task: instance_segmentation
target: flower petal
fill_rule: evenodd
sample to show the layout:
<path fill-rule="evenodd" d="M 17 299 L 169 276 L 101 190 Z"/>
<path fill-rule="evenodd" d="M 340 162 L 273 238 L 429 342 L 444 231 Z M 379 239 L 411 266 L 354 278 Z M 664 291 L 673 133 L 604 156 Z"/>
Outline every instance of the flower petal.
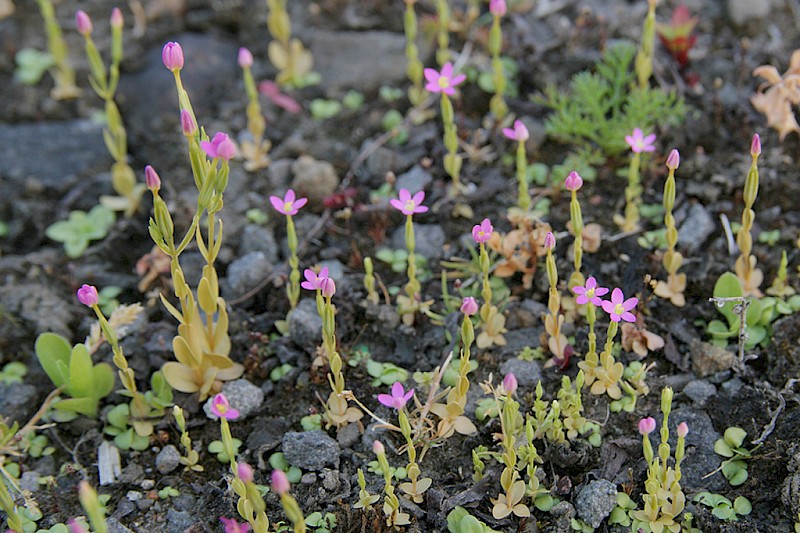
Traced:
<path fill-rule="evenodd" d="M 400 201 L 404 203 L 410 200 L 411 199 L 411 195 L 409 191 L 405 188 L 400 190 L 398 194 Z"/>
<path fill-rule="evenodd" d="M 635 322 L 636 320 L 636 316 L 631 313 L 627 311 L 621 315 L 620 316 L 622 319 L 628 322 Z"/>
<path fill-rule="evenodd" d="M 382 404 L 388 407 L 393 408 L 394 406 L 394 399 L 392 396 L 385 394 L 379 394 L 377 397 L 378 401 Z"/>
<path fill-rule="evenodd" d="M 401 397 L 404 395 L 404 388 L 402 384 L 398 381 L 393 384 L 391 389 L 391 393 L 392 397 L 396 398 Z"/>
<path fill-rule="evenodd" d="M 419 191 L 413 195 L 412 200 L 416 206 L 420 206 L 424 200 L 425 195 L 425 191 Z"/>
<path fill-rule="evenodd" d="M 426 80 L 432 84 L 438 84 L 439 76 L 440 78 L 439 72 L 432 68 L 425 68 L 423 72 Z"/>
<path fill-rule="evenodd" d="M 450 85 L 454 87 L 455 86 L 457 86 L 467 79 L 465 74 L 460 74 L 453 77 L 450 81 Z"/>
<path fill-rule="evenodd" d="M 404 211 L 404 204 L 401 200 L 397 199 L 390 199 L 390 204 L 395 208 L 401 211 Z"/>
<path fill-rule="evenodd" d="M 627 311 L 629 311 L 636 307 L 638 303 L 638 298 L 633 297 L 628 299 L 624 302 L 622 304 L 623 308 Z"/>
<path fill-rule="evenodd" d="M 302 208 L 308 201 L 308 199 L 304 197 L 305 198 L 300 198 L 294 201 L 293 202 L 293 207 L 295 211 L 298 209 Z"/>
<path fill-rule="evenodd" d="M 603 301 L 601 305 L 604 311 L 610 315 L 612 315 L 614 310 L 615 305 L 610 301 Z"/>
<path fill-rule="evenodd" d="M 617 288 L 615 288 L 612 292 L 611 299 L 611 303 L 615 305 L 623 303 L 624 297 L 624 295 L 621 289 Z"/>
<path fill-rule="evenodd" d="M 278 211 L 282 213 L 284 213 L 284 203 L 282 199 L 274 195 L 269 197 L 270 202 L 274 208 Z"/>
<path fill-rule="evenodd" d="M 596 287 L 595 290 L 595 295 L 598 296 L 602 296 L 608 293 L 610 289 L 603 287 Z"/>
<path fill-rule="evenodd" d="M 442 66 L 441 73 L 441 77 L 450 78 L 452 77 L 453 71 L 453 65 L 451 62 L 447 62 Z"/>
<path fill-rule="evenodd" d="M 294 202 L 296 197 L 295 193 L 293 189 L 288 189 L 286 193 L 285 192 L 284 201 L 285 203 L 289 203 Z"/>

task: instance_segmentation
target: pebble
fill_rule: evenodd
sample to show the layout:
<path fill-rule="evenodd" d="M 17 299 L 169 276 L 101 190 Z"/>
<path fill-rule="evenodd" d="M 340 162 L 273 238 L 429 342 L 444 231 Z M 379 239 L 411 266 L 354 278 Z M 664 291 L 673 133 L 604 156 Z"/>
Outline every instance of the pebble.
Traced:
<path fill-rule="evenodd" d="M 539 363 L 535 361 L 527 361 L 517 358 L 512 358 L 503 363 L 501 367 L 501 373 L 503 376 L 510 372 L 516 377 L 519 387 L 523 390 L 533 390 L 541 379 L 542 375 Z"/>
<path fill-rule="evenodd" d="M 255 251 L 238 258 L 231 262 L 227 271 L 227 283 L 232 293 L 231 296 L 238 297 L 243 295 L 263 281 L 267 274 L 273 267 L 264 252 L 259 251 Z"/>
<path fill-rule="evenodd" d="M 761 19 L 769 15 L 772 9 L 772 2 L 769 0 L 751 1 L 753 0 L 728 0 L 727 5 L 728 15 L 735 24 L 740 26 L 748 24 L 754 20 Z"/>
<path fill-rule="evenodd" d="M 180 464 L 181 455 L 175 446 L 171 444 L 169 444 L 160 451 L 156 457 L 155 462 L 155 466 L 157 471 L 162 474 L 166 474 L 176 469 Z"/>
<path fill-rule="evenodd" d="M 239 379 L 226 382 L 223 386 L 222 391 L 226 396 L 233 407 L 239 411 L 239 420 L 246 419 L 260 408 L 264 399 L 264 395 L 262 389 L 245 379 Z"/>
<path fill-rule="evenodd" d="M 338 443 L 321 430 L 314 430 L 306 432 L 287 432 L 282 439 L 282 449 L 289 464 L 305 470 L 318 471 L 329 465 L 338 468 L 340 448 Z"/>
<path fill-rule="evenodd" d="M 616 486 L 608 480 L 601 479 L 590 482 L 581 489 L 575 501 L 575 508 L 579 517 L 590 526 L 594 528 L 599 528 L 603 520 L 609 515 L 616 505 Z"/>
<path fill-rule="evenodd" d="M 736 356 L 731 352 L 723 348 L 699 340 L 695 340 L 689 344 L 692 363 L 692 369 L 697 376 L 701 378 L 720 372 L 728 370 L 732 367 Z"/>
<path fill-rule="evenodd" d="M 290 338 L 299 346 L 310 349 L 314 349 L 317 345 L 321 343 L 322 327 L 322 321 L 317 310 L 315 298 L 305 298 L 300 301 L 295 309 L 288 316 Z"/>
<path fill-rule="evenodd" d="M 197 512 L 182 511 L 178 511 L 172 508 L 168 509 L 166 514 L 167 522 L 167 533 L 184 533 L 189 528 L 193 526 L 196 522 Z"/>
<path fill-rule="evenodd" d="M 432 176 L 430 172 L 419 165 L 416 165 L 407 172 L 397 177 L 395 186 L 396 190 L 406 189 L 413 193 L 418 191 L 427 189 L 432 182 Z"/>
<path fill-rule="evenodd" d="M 277 263 L 279 259 L 278 254 L 278 246 L 272 228 L 255 224 L 248 224 L 243 227 L 239 242 L 239 255 L 242 256 L 255 252 L 261 252 L 269 263 Z"/>
<path fill-rule="evenodd" d="M 703 406 L 709 398 L 716 394 L 717 390 L 714 385 L 703 380 L 695 380 L 690 382 L 684 387 L 682 392 L 688 396 L 696 405 Z"/>
<path fill-rule="evenodd" d="M 709 237 L 716 230 L 715 220 L 705 207 L 699 203 L 694 203 L 689 209 L 685 221 L 680 225 L 678 239 L 679 245 L 686 253 L 690 254 L 699 250 Z"/>
<path fill-rule="evenodd" d="M 437 224 L 414 224 L 415 240 L 415 255 L 427 257 L 430 266 L 443 256 L 443 249 L 446 239 L 445 233 L 442 227 Z M 406 249 L 405 240 L 405 230 L 403 224 L 393 232 L 391 241 L 393 249 Z"/>
<path fill-rule="evenodd" d="M 19 483 L 20 489 L 28 491 L 32 493 L 38 491 L 39 487 L 38 481 L 40 476 L 38 472 L 34 471 L 27 471 L 22 474 L 20 478 Z"/>
<path fill-rule="evenodd" d="M 309 208 L 315 212 L 321 212 L 324 207 L 323 200 L 334 193 L 339 184 L 340 180 L 333 166 L 328 161 L 319 161 L 308 155 L 302 155 L 292 164 L 292 172 L 294 176 L 292 186 L 298 197 L 308 197 Z"/>

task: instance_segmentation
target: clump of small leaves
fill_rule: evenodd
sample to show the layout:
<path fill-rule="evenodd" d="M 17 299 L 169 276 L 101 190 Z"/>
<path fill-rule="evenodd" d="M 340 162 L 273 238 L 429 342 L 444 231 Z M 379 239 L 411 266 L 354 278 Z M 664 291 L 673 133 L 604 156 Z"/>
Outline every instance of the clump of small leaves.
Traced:
<path fill-rule="evenodd" d="M 323 514 L 317 511 L 312 513 L 305 518 L 305 524 L 311 528 L 316 533 L 330 533 L 335 531 L 337 522 L 335 515 L 332 513 L 327 513 Z"/>
<path fill-rule="evenodd" d="M 111 210 L 101 205 L 96 205 L 88 213 L 77 210 L 70 212 L 67 220 L 59 221 L 48 227 L 45 232 L 46 236 L 55 241 L 63 243 L 66 255 L 72 258 L 81 257 L 91 241 L 104 239 L 115 220 L 115 215 Z"/>
<path fill-rule="evenodd" d="M 27 369 L 26 365 L 18 361 L 14 361 L 3 366 L 2 371 L 0 371 L 0 382 L 9 385 L 15 383 L 22 383 L 24 377 L 27 373 Z"/>
<path fill-rule="evenodd" d="M 15 55 L 16 67 L 14 75 L 17 80 L 26 85 L 34 85 L 38 83 L 44 75 L 55 63 L 52 55 L 32 48 L 23 48 Z"/>
<path fill-rule="evenodd" d="M 560 141 L 574 145 L 584 152 L 599 150 L 608 157 L 620 155 L 629 147 L 623 138 L 637 127 L 645 131 L 653 131 L 656 126 L 673 126 L 681 123 L 685 114 L 684 102 L 674 91 L 667 92 L 649 87 L 630 89 L 635 77 L 631 67 L 637 48 L 627 41 L 609 47 L 595 67 L 594 72 L 585 71 L 574 75 L 566 91 L 549 85 L 540 101 L 555 111 L 545 122 L 545 131 Z"/>
<path fill-rule="evenodd" d="M 457 506 L 447 515 L 448 533 L 500 533 L 496 530 L 492 529 L 476 518 L 469 514 L 467 510 L 462 507 Z"/>
<path fill-rule="evenodd" d="M 742 446 L 747 434 L 743 429 L 734 426 L 726 429 L 723 437 L 715 442 L 714 451 L 721 456 L 728 458 L 722 462 L 720 468 L 724 476 L 732 486 L 738 486 L 742 484 L 747 480 L 748 476 L 746 459 L 752 458 L 752 453 L 758 446 L 752 450 L 748 450 Z"/>
<path fill-rule="evenodd" d="M 752 510 L 752 506 L 749 500 L 743 496 L 739 496 L 732 502 L 727 498 L 721 495 L 705 491 L 697 494 L 692 500 L 712 508 L 712 514 L 716 517 L 728 521 L 737 521 L 739 516 L 748 515 Z"/>
<path fill-rule="evenodd" d="M 268 461 L 273 470 L 279 470 L 285 473 L 288 479 L 292 483 L 299 483 L 302 476 L 302 471 L 299 467 L 289 464 L 283 452 L 276 452 L 270 456 Z"/>
<path fill-rule="evenodd" d="M 408 371 L 391 363 L 382 363 L 370 359 L 366 364 L 366 369 L 368 373 L 373 379 L 371 384 L 375 387 L 382 385 L 391 385 L 397 382 L 405 382 L 408 378 Z"/>

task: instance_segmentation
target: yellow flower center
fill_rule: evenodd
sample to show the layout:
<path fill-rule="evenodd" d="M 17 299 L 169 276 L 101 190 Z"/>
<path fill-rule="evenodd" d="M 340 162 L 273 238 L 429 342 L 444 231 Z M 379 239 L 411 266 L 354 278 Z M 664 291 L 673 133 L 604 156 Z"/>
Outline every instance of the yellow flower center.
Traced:
<path fill-rule="evenodd" d="M 589 289 L 587 289 L 585 293 L 585 296 L 590 299 L 594 297 L 595 293 L 595 289 L 593 288 Z"/>
<path fill-rule="evenodd" d="M 293 202 L 285 202 L 284 205 L 284 211 L 287 212 L 291 211 Z"/>
<path fill-rule="evenodd" d="M 448 78 L 444 76 L 440 76 L 438 80 L 438 84 L 442 89 L 448 88 L 450 83 Z"/>
<path fill-rule="evenodd" d="M 625 309 L 622 304 L 616 304 L 614 308 L 614 314 L 619 315 L 621 315 L 620 316 L 626 312 Z"/>
<path fill-rule="evenodd" d="M 222 415 L 223 415 L 228 411 L 228 407 L 223 404 L 218 404 L 217 407 L 217 411 Z"/>
<path fill-rule="evenodd" d="M 405 202 L 405 210 L 409 211 L 413 211 L 415 208 L 415 203 L 413 200 L 409 200 Z"/>

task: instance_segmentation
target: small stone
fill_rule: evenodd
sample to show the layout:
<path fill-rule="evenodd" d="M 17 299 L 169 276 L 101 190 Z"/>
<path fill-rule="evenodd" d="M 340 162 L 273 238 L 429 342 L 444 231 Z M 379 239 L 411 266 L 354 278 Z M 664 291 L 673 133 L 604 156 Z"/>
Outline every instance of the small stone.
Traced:
<path fill-rule="evenodd" d="M 313 472 L 309 472 L 302 475 L 301 478 L 300 483 L 306 485 L 313 485 L 317 483 L 317 474 Z"/>
<path fill-rule="evenodd" d="M 699 250 L 716 228 L 714 218 L 702 204 L 698 203 L 694 203 L 689 209 L 686 218 L 680 226 L 679 230 L 678 241 L 679 245 L 686 253 L 690 254 Z"/>
<path fill-rule="evenodd" d="M 322 475 L 322 482 L 323 488 L 328 491 L 332 492 L 337 490 L 340 486 L 339 473 L 337 470 L 325 470 Z M 349 425 L 355 425 L 354 423 Z"/>
<path fill-rule="evenodd" d="M 0 381 L 0 412 L 14 420 L 23 423 L 32 415 L 35 409 L 37 393 L 35 387 L 28 384 L 12 382 L 8 384 Z"/>
<path fill-rule="evenodd" d="M 245 419 L 257 411 L 261 406 L 264 399 L 264 395 L 262 389 L 245 379 L 239 379 L 226 382 L 223 386 L 222 391 L 225 395 L 232 406 L 239 411 L 239 420 Z"/>
<path fill-rule="evenodd" d="M 372 150 L 366 161 L 366 170 L 370 176 L 383 179 L 387 173 L 396 169 L 398 161 L 398 152 L 395 150 L 382 146 Z M 408 189 L 413 192 L 421 189 Z M 368 139 L 364 144 L 371 143 Z"/>
<path fill-rule="evenodd" d="M 292 186 L 298 197 L 304 197 L 308 198 L 310 210 L 319 212 L 324 208 L 323 200 L 334 193 L 340 181 L 333 166 L 329 162 L 316 160 L 310 156 L 304 155 L 298 158 L 292 166 L 293 175 Z"/>
<path fill-rule="evenodd" d="M 731 352 L 723 348 L 701 341 L 695 339 L 690 344 L 690 349 L 692 364 L 692 369 L 697 376 L 701 378 L 720 372 L 728 370 L 733 366 L 735 359 L 735 355 Z"/>
<path fill-rule="evenodd" d="M 198 515 L 196 511 L 192 512 L 186 511 L 178 511 L 172 508 L 169 508 L 166 515 L 167 521 L 167 533 L 183 533 L 197 522 Z"/>
<path fill-rule="evenodd" d="M 415 241 L 415 252 L 417 256 L 422 256 L 427 258 L 430 265 L 442 257 L 443 251 L 443 247 L 446 241 L 445 233 L 442 227 L 437 224 L 418 224 L 414 223 Z M 405 232 L 403 225 L 393 232 L 391 241 L 393 249 L 406 249 L 405 240 Z"/>
<path fill-rule="evenodd" d="M 269 263 L 275 263 L 279 261 L 278 252 L 278 246 L 271 228 L 255 224 L 246 224 L 242 230 L 239 245 L 239 255 L 244 256 L 253 252 L 261 252 Z"/>
<path fill-rule="evenodd" d="M 147 491 L 152 490 L 155 486 L 155 480 L 151 479 L 143 479 L 139 485 L 143 490 Z M 147 471 L 148 473 L 152 472 L 152 470 L 148 468 Z"/>
<path fill-rule="evenodd" d="M 229 265 L 227 273 L 227 281 L 232 293 L 232 296 L 237 297 L 242 296 L 262 282 L 268 272 L 271 270 L 272 266 L 264 253 L 259 251 L 249 253 L 236 259 Z"/>
<path fill-rule="evenodd" d="M 517 358 L 513 358 L 506 361 L 501 367 L 501 371 L 502 375 L 513 373 L 516 378 L 520 389 L 526 389 L 531 390 L 536 387 L 542 376 L 540 367 L 538 362 L 534 361 L 527 361 Z"/>
<path fill-rule="evenodd" d="M 281 160 L 272 161 L 268 167 L 266 173 L 268 182 L 273 190 L 282 190 L 288 188 L 291 177 L 291 169 L 294 162 L 290 159 L 279 159 Z"/>
<path fill-rule="evenodd" d="M 155 462 L 155 466 L 157 471 L 162 474 L 166 474 L 176 469 L 180 464 L 181 455 L 175 446 L 171 444 L 169 444 L 160 451 L 156 457 Z"/>
<path fill-rule="evenodd" d="M 289 464 L 305 470 L 319 471 L 328 465 L 338 468 L 340 448 L 338 443 L 321 430 L 313 430 L 306 432 L 287 432 L 284 436 L 282 442 L 282 449 Z"/>
<path fill-rule="evenodd" d="M 132 485 L 137 484 L 144 474 L 144 470 L 142 466 L 135 462 L 131 462 L 123 469 L 121 474 L 119 477 L 119 482 Z"/>
<path fill-rule="evenodd" d="M 695 380 L 688 383 L 683 389 L 683 393 L 687 395 L 693 402 L 699 406 L 703 406 L 709 398 L 713 396 L 717 391 L 714 385 L 703 380 Z"/>
<path fill-rule="evenodd" d="M 143 496 L 144 495 L 140 492 L 131 490 L 126 493 L 126 498 L 130 501 L 134 502 L 140 500 Z"/>
<path fill-rule="evenodd" d="M 304 348 L 313 349 L 321 343 L 322 327 L 322 320 L 318 313 L 315 299 L 311 298 L 305 298 L 300 301 L 295 309 L 290 313 L 288 318 L 289 326 L 289 336 L 297 345 Z"/>
<path fill-rule="evenodd" d="M 599 528 L 603 520 L 609 515 L 616 505 L 616 497 L 617 491 L 615 485 L 607 480 L 603 479 L 590 482 L 581 489 L 576 499 L 575 506 L 576 511 L 579 517 L 590 526 L 594 528 Z"/>
<path fill-rule="evenodd" d="M 19 483 L 20 489 L 28 491 L 32 493 L 38 491 L 39 487 L 38 481 L 40 476 L 37 471 L 27 471 L 21 475 Z"/>
<path fill-rule="evenodd" d="M 418 191 L 425 190 L 432 182 L 432 176 L 430 172 L 419 165 L 416 165 L 407 172 L 397 177 L 395 188 L 396 190 L 405 189 L 409 190 L 412 194 Z"/>
<path fill-rule="evenodd" d="M 755 20 L 761 19 L 769 15 L 772 9 L 771 0 L 761 0 L 755 2 L 751 0 L 728 0 L 728 15 L 733 22 L 740 27 Z"/>

